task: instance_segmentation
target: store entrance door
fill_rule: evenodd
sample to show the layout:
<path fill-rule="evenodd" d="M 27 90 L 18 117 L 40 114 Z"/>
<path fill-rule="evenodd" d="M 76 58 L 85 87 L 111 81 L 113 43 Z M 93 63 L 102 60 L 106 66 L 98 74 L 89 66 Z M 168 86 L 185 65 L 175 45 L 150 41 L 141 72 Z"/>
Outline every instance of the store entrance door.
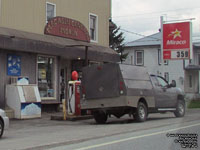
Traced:
<path fill-rule="evenodd" d="M 67 95 L 67 80 L 68 82 L 67 77 L 67 68 L 62 68 L 60 72 L 60 101 L 61 103 L 63 99 L 66 99 Z"/>

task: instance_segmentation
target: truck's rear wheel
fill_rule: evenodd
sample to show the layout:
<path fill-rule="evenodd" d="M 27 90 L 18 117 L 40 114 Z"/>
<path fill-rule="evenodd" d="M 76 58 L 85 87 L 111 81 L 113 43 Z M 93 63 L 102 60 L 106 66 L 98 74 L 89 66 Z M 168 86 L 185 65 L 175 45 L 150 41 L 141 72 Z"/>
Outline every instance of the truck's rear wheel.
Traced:
<path fill-rule="evenodd" d="M 181 100 L 179 100 L 176 107 L 176 111 L 174 113 L 175 116 L 178 117 L 183 117 L 185 114 L 185 103 Z"/>
<path fill-rule="evenodd" d="M 2 136 L 4 131 L 4 127 L 3 122 L 0 118 L 0 139 Z"/>
<path fill-rule="evenodd" d="M 147 117 L 147 108 L 145 104 L 141 102 L 140 103 L 139 101 L 138 106 L 134 115 L 133 115 L 135 119 L 139 122 L 143 122 L 146 121 Z"/>
<path fill-rule="evenodd" d="M 99 111 L 100 112 L 95 112 L 93 115 L 96 122 L 96 123 L 101 124 L 105 124 L 107 120 L 108 116 L 105 112 Z"/>

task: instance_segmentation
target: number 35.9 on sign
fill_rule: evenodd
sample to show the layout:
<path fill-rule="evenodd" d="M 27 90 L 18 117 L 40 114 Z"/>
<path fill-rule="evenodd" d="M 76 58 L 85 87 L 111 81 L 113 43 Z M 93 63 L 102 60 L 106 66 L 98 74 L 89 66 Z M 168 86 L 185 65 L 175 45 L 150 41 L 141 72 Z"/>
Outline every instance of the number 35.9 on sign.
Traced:
<path fill-rule="evenodd" d="M 189 52 L 188 51 L 184 51 L 178 50 L 176 51 L 171 51 L 171 58 L 174 59 L 188 58 L 189 58 Z"/>

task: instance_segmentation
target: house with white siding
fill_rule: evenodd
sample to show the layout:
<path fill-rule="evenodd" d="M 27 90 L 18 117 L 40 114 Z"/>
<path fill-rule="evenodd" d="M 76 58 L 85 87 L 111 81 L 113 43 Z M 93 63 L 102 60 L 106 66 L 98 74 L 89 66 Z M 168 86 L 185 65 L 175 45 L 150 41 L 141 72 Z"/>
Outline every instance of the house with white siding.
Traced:
<path fill-rule="evenodd" d="M 186 94 L 187 92 L 187 97 L 191 99 L 200 99 L 200 42 L 195 42 L 197 43 L 193 43 L 193 59 L 190 64 L 185 67 L 185 81 L 184 88 Z"/>
<path fill-rule="evenodd" d="M 165 60 L 163 61 L 161 57 L 161 32 L 154 34 L 134 41 L 127 43 L 125 49 L 125 53 L 129 52 L 127 59 L 122 63 L 140 66 L 145 66 L 148 70 L 149 73 L 158 75 L 163 76 L 170 84 L 174 79 L 176 82 L 176 86 L 184 90 L 184 85 L 185 77 L 184 68 L 189 64 L 189 60 Z"/>

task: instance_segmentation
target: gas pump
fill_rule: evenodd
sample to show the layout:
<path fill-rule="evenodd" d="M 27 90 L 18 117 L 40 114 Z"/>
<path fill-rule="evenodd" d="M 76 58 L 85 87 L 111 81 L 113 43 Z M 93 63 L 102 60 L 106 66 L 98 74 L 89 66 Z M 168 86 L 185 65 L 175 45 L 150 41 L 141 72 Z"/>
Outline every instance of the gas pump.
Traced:
<path fill-rule="evenodd" d="M 74 81 L 69 81 L 68 84 L 68 93 L 69 91 L 68 98 L 68 114 L 71 115 L 79 116 L 81 115 L 80 100 L 80 87 L 81 81 L 77 81 L 78 79 L 78 73 L 75 71 L 73 71 L 72 74 L 72 80 Z"/>

